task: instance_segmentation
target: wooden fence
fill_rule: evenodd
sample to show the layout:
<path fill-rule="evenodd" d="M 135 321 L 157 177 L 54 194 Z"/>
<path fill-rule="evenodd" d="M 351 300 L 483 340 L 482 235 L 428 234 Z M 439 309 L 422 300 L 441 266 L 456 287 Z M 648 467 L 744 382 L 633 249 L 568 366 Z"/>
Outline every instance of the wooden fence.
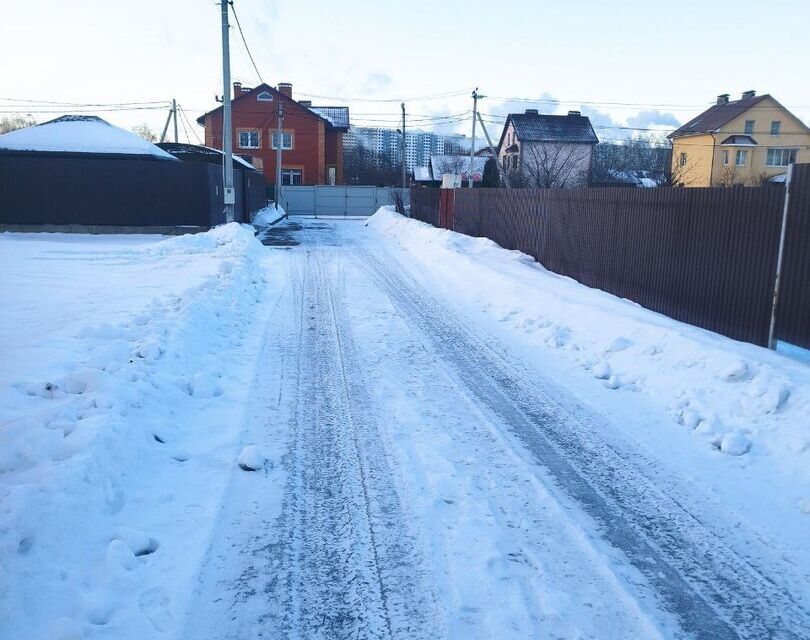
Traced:
<path fill-rule="evenodd" d="M 755 188 L 619 189 L 457 189 L 447 227 L 468 235 L 490 238 L 501 246 L 528 253 L 550 270 L 573 278 L 582 283 L 628 299 L 679 320 L 749 342 L 767 346 L 785 189 L 775 186 Z M 794 166 L 776 337 L 810 349 L 810 165 Z M 438 189 L 412 190 L 411 216 L 438 226 L 440 215 Z"/>

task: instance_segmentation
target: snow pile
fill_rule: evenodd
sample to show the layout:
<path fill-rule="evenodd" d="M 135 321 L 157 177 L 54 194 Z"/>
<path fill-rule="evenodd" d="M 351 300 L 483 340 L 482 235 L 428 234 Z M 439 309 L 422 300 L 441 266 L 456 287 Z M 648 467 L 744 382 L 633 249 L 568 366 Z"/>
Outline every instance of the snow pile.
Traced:
<path fill-rule="evenodd" d="M 256 445 L 249 445 L 244 447 L 238 459 L 238 466 L 245 471 L 255 471 L 263 468 L 265 462 L 265 458 Z"/>
<path fill-rule="evenodd" d="M 172 155 L 133 133 L 112 125 L 95 116 L 64 116 L 55 120 L 10 132 L 0 136 L 0 149 L 19 151 L 30 151 L 143 155 L 149 155 L 168 160 L 177 161 Z"/>
<path fill-rule="evenodd" d="M 580 381 L 583 373 L 592 376 L 590 396 L 596 384 L 616 393 L 641 394 L 649 404 L 664 412 L 692 438 L 693 446 L 704 448 L 719 462 L 767 458 L 769 468 L 779 467 L 804 479 L 805 495 L 810 477 L 810 431 L 806 417 L 810 412 L 810 367 L 765 349 L 733 340 L 671 319 L 549 271 L 523 253 L 503 249 L 488 239 L 474 238 L 436 228 L 396 214 L 391 207 L 383 207 L 369 220 L 369 227 L 382 236 L 399 244 L 417 263 L 426 283 L 461 301 L 468 310 L 521 345 L 532 345 L 551 367 L 564 362 Z M 794 482 L 792 491 L 803 491 Z"/>
<path fill-rule="evenodd" d="M 283 207 L 280 206 L 276 209 L 275 205 L 270 205 L 258 211 L 254 217 L 253 222 L 254 226 L 261 227 L 267 226 L 275 222 L 281 218 L 287 215 Z"/>
<path fill-rule="evenodd" d="M 26 297 L 36 272 L 10 267 L 3 291 L 13 301 L 1 328 L 9 366 L 3 367 L 0 395 L 5 420 L 0 429 L 0 557 L 5 580 L 1 594 L 0 637 L 52 638 L 87 637 L 150 637 L 171 627 L 178 600 L 187 597 L 189 577 L 205 547 L 208 522 L 232 468 L 243 403 L 255 362 L 257 334 L 252 317 L 267 288 L 260 262 L 264 252 L 251 227 L 232 223 L 202 234 L 151 240 L 98 237 L 80 261 L 65 247 L 82 246 L 82 239 L 43 239 L 27 234 L 4 234 L 0 240 L 17 259 L 27 255 L 33 266 L 46 257 L 43 268 L 93 312 L 62 327 L 39 326 L 40 345 L 30 344 L 24 323 L 36 323 L 49 302 Z M 103 287 L 105 277 L 116 283 L 117 270 L 129 275 L 127 299 Z M 10 342 L 16 325 L 19 343 Z M 51 315 L 59 318 L 60 308 L 53 306 Z"/>

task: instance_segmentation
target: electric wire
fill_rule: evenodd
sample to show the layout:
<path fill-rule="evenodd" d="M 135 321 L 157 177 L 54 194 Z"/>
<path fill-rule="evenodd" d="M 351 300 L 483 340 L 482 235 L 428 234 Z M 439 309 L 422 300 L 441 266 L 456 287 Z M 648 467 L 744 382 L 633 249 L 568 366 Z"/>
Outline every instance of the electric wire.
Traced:
<path fill-rule="evenodd" d="M 259 71 L 247 42 L 238 17 L 233 0 L 230 0 L 229 4 L 233 13 L 241 38 L 250 60 L 261 84 L 265 84 Z"/>

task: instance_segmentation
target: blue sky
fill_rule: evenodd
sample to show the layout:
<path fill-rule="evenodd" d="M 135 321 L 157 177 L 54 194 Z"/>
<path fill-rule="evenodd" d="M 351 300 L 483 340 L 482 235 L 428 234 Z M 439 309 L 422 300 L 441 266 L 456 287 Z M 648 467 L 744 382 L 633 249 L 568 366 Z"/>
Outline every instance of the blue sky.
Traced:
<path fill-rule="evenodd" d="M 403 97 L 416 127 L 436 126 L 435 116 L 461 114 L 471 109 L 470 90 L 477 85 L 487 97 L 481 104 L 482 112 L 496 115 L 533 106 L 560 112 L 578 108 L 603 125 L 671 126 L 696 114 L 723 92 L 736 97 L 747 88 L 770 93 L 810 123 L 810 44 L 807 37 L 810 2 L 802 0 L 683 2 L 462 2 L 282 1 L 235 0 L 236 9 L 262 76 L 266 82 L 292 81 L 296 97 L 312 94 L 336 99 L 313 98 L 315 102 L 350 104 L 354 122 L 393 127 Z M 192 117 L 214 106 L 213 96 L 221 93 L 218 8 L 213 0 L 175 0 L 145 4 L 114 0 L 28 0 L 17 5 L 15 19 L 1 21 L 0 35 L 6 63 L 0 73 L 3 97 L 88 103 L 126 102 L 177 99 Z M 232 76 L 250 85 L 258 81 L 235 28 L 232 32 Z M 100 112 L 112 122 L 128 126 L 144 121 L 159 130 L 165 116 L 159 110 Z M 42 108 L 4 100 L 2 110 L 25 109 L 40 121 L 52 116 Z M 443 130 L 469 130 L 465 115 L 444 120 Z M 600 138 L 621 135 L 619 130 L 601 129 Z M 510 98 L 544 98 L 538 106 Z M 454 94 L 424 101 L 415 97 Z"/>

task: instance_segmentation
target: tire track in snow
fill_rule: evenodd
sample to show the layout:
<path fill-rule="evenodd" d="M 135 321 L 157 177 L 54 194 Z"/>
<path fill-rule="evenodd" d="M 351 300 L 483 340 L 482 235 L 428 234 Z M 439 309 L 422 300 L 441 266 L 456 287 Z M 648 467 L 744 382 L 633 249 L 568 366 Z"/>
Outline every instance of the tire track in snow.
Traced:
<path fill-rule="evenodd" d="M 377 413 L 369 400 L 356 363 L 351 332 L 340 309 L 340 289 L 333 280 L 343 281 L 334 254 L 326 249 L 306 250 L 301 278 L 302 328 L 299 353 L 297 409 L 293 414 L 291 456 L 287 464 L 289 475 L 277 540 L 267 547 L 279 559 L 265 588 L 269 599 L 280 604 L 272 609 L 283 613 L 266 618 L 277 635 L 292 638 L 435 638 L 430 613 L 432 604 L 422 578 L 423 570 L 415 552 L 386 461 L 375 421 Z"/>
<path fill-rule="evenodd" d="M 360 263 L 387 293 L 399 312 L 428 337 L 436 353 L 458 374 L 458 380 L 485 406 L 498 415 L 556 481 L 560 490 L 575 499 L 596 522 L 603 537 L 626 555 L 627 559 L 647 578 L 664 608 L 675 615 L 685 633 L 702 638 L 808 638 L 810 615 L 777 580 L 751 561 L 740 557 L 656 483 L 626 461 L 619 452 L 597 439 L 597 428 L 589 428 L 590 417 L 583 408 L 553 395 L 554 391 L 521 370 L 518 364 L 508 361 L 496 347 L 481 340 L 454 314 L 392 269 L 392 263 L 356 245 Z"/>

